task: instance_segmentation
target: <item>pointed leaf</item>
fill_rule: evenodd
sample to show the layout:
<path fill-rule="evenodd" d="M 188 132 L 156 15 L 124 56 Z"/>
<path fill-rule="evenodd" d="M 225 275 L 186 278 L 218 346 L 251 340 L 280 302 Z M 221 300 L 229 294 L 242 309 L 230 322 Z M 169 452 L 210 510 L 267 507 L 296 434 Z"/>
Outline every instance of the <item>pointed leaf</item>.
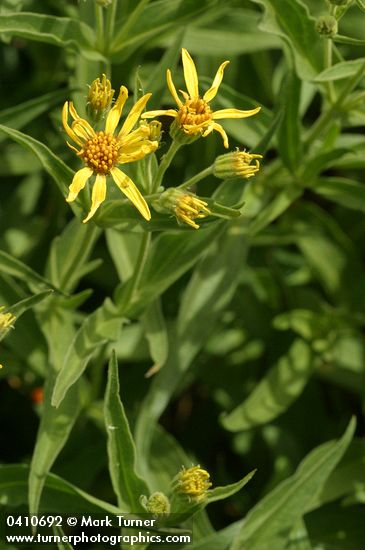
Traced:
<path fill-rule="evenodd" d="M 283 482 L 261 500 L 247 515 L 242 529 L 232 545 L 230 550 L 262 550 L 262 548 L 284 548 L 288 537 L 293 525 L 309 510 L 327 479 L 343 456 L 351 441 L 356 425 L 355 419 L 352 418 L 342 438 L 337 441 L 326 443 L 315 449 L 303 460 L 294 474 Z"/>
<path fill-rule="evenodd" d="M 119 395 L 119 387 L 118 366 L 115 353 L 114 351 L 109 363 L 108 379 L 105 396 L 104 411 L 108 442 L 109 470 L 114 490 L 117 496 L 119 506 L 125 508 L 130 512 L 135 513 L 144 511 L 140 501 L 140 495 L 149 495 L 149 489 L 146 483 L 138 475 L 135 470 L 136 458 L 136 453 L 134 443 L 124 408 Z"/>

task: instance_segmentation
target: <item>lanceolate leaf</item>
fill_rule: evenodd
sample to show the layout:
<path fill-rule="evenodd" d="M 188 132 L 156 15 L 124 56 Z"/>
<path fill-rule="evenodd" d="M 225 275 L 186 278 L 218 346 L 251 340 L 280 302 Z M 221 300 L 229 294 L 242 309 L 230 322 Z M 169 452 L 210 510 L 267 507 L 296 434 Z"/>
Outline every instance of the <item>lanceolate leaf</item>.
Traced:
<path fill-rule="evenodd" d="M 322 42 L 319 35 L 315 29 L 314 20 L 310 15 L 307 6 L 300 0 L 252 0 L 264 7 L 265 13 L 263 20 L 260 26 L 263 30 L 280 36 L 283 40 L 290 48 L 291 52 L 294 57 L 297 74 L 304 80 L 312 80 L 323 68 Z"/>
<path fill-rule="evenodd" d="M 34 119 L 58 104 L 66 98 L 67 90 L 56 90 L 58 91 L 48 93 L 34 99 L 29 100 L 10 108 L 0 111 L 0 124 L 7 126 L 11 126 L 12 129 L 20 129 Z M 6 135 L 0 135 L 0 142 L 4 139 Z"/>
<path fill-rule="evenodd" d="M 269 422 L 285 411 L 302 392 L 312 373 L 315 359 L 309 345 L 301 339 L 296 339 L 286 354 L 281 357 L 276 365 L 272 367 L 264 378 L 257 384 L 244 402 L 236 407 L 233 411 L 221 418 L 222 426 L 231 431 L 241 431 Z"/>
<path fill-rule="evenodd" d="M 119 387 L 118 366 L 115 353 L 114 351 L 109 363 L 108 381 L 105 396 L 104 411 L 106 427 L 108 438 L 109 469 L 114 490 L 117 496 L 119 506 L 132 513 L 142 512 L 143 508 L 140 502 L 140 495 L 149 495 L 149 490 L 147 485 L 137 474 L 135 470 L 136 458 L 136 454 L 133 440 L 124 408 L 119 395 Z"/>
<path fill-rule="evenodd" d="M 79 50 L 92 50 L 94 37 L 92 29 L 82 22 L 75 19 L 65 18 L 42 14 L 21 12 L 21 13 L 4 14 L 0 15 L 0 32 L 5 35 L 16 36 L 32 40 L 49 43 L 61 47 L 70 47 Z"/>
<path fill-rule="evenodd" d="M 230 550 L 260 550 L 265 547 L 278 549 L 286 546 L 287 537 L 294 524 L 309 510 L 327 479 L 341 459 L 350 443 L 355 429 L 356 423 L 354 417 L 340 440 L 323 444 L 315 449 L 302 461 L 294 475 L 283 482 L 257 504 L 249 513 L 246 518 L 242 529 L 232 545 Z"/>

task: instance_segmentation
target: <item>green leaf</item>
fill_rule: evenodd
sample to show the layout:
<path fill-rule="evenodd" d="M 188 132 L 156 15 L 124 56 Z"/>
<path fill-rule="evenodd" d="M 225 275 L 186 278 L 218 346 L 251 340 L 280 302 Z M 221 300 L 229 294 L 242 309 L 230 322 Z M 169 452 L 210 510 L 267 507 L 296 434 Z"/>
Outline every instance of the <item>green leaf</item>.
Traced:
<path fill-rule="evenodd" d="M 355 60 L 345 61 L 335 64 L 331 67 L 326 69 L 316 76 L 314 79 L 315 82 L 325 82 L 339 80 L 351 77 L 357 74 L 357 73 L 361 68 L 364 64 L 365 58 L 361 58 Z"/>
<path fill-rule="evenodd" d="M 39 510 L 40 513 L 44 512 L 61 514 L 80 513 L 88 513 L 100 514 L 105 512 L 116 515 L 121 512 L 118 508 L 89 494 L 54 474 L 48 474 L 45 480 L 43 498 Z M 0 465 L 0 504 L 4 506 L 12 506 L 16 507 L 27 504 L 28 500 L 27 490 L 29 471 L 29 466 L 22 464 L 14 464 L 10 465 Z"/>
<path fill-rule="evenodd" d="M 365 11 L 365 0 L 356 0 L 357 5 L 364 13 Z"/>
<path fill-rule="evenodd" d="M 244 487 L 252 478 L 255 474 L 257 470 L 253 470 L 243 478 L 237 482 L 224 486 L 220 487 L 216 487 L 208 491 L 206 497 L 205 502 L 207 506 L 210 503 L 225 499 L 231 496 L 236 493 Z"/>
<path fill-rule="evenodd" d="M 155 372 L 161 368 L 166 362 L 168 354 L 168 337 L 166 324 L 162 309 L 161 301 L 157 298 L 146 310 L 141 318 L 145 333 L 148 343 L 151 357 L 154 362 L 151 372 Z"/>
<path fill-rule="evenodd" d="M 304 191 L 293 183 L 291 184 L 287 184 L 285 188 L 278 193 L 269 203 L 268 205 L 263 208 L 255 219 L 254 218 L 249 227 L 249 235 L 255 235 L 275 220 L 289 208 L 295 200 L 296 201 L 302 194 Z"/>
<path fill-rule="evenodd" d="M 33 285 L 37 288 L 44 288 L 44 286 L 55 291 L 59 292 L 56 287 L 25 264 L 19 260 L 15 258 L 3 251 L 0 251 L 0 267 L 2 272 L 24 281 L 31 287 Z"/>
<path fill-rule="evenodd" d="M 357 550 L 362 547 L 364 538 L 363 518 L 364 510 L 364 505 L 362 504 L 355 506 L 344 506 L 339 503 L 335 503 L 323 507 L 316 511 L 306 515 L 305 521 L 311 541 L 315 542 L 316 548 L 336 550 Z"/>
<path fill-rule="evenodd" d="M 213 533 L 195 542 L 190 545 L 190 550 L 228 550 L 232 542 L 242 527 L 243 520 L 235 522 L 221 530 Z"/>
<path fill-rule="evenodd" d="M 56 374 L 60 369 L 67 350 L 74 333 L 73 312 L 62 310 L 59 306 L 56 298 L 53 298 L 48 307 L 44 309 L 39 317 L 40 324 L 48 343 L 50 367 L 45 385 L 45 391 L 42 415 L 30 467 L 29 482 L 29 509 L 31 514 L 37 514 L 45 481 L 54 462 L 67 441 L 82 406 L 80 385 L 75 385 L 69 393 L 59 408 L 55 409 L 51 404 L 51 396 L 54 385 Z"/>
<path fill-rule="evenodd" d="M 315 29 L 315 21 L 310 15 L 307 6 L 300 0 L 252 0 L 265 8 L 265 14 L 263 20 L 260 24 L 260 28 L 264 31 L 280 36 L 289 47 L 294 58 L 296 71 L 299 77 L 304 80 L 312 80 L 323 68 L 322 42 L 319 35 Z"/>
<path fill-rule="evenodd" d="M 135 300 L 128 306 L 127 315 L 135 315 L 147 306 L 146 305 L 159 296 L 180 277 L 184 273 L 193 266 L 202 254 L 204 254 L 207 244 L 215 240 L 224 229 L 225 224 L 221 222 L 212 225 L 206 228 L 201 228 L 196 231 L 189 230 L 182 233 L 166 233 L 157 237 L 150 248 L 137 290 Z M 122 302 L 124 295 L 124 289 L 116 298 L 117 305 Z"/>
<path fill-rule="evenodd" d="M 50 150 L 46 145 L 29 136 L 11 128 L 1 125 L 0 126 L 0 132 L 4 133 L 9 137 L 36 155 L 43 167 L 53 178 L 59 187 L 65 198 L 68 193 L 68 187 L 72 180 L 74 174 L 72 170 L 52 152 Z"/>
<path fill-rule="evenodd" d="M 59 453 L 68 439 L 73 426 L 81 409 L 80 390 L 80 386 L 75 384 L 62 403 L 57 409 L 51 405 L 51 393 L 53 388 L 54 380 L 54 376 L 49 376 L 45 386 L 45 394 L 42 417 L 32 458 L 29 479 L 29 506 L 30 514 L 37 515 L 42 492 L 48 473 Z"/>
<path fill-rule="evenodd" d="M 301 163 L 301 158 L 302 152 L 300 118 L 299 111 L 301 88 L 301 82 L 294 72 L 290 71 L 283 80 L 282 88 L 280 96 L 280 100 L 282 104 L 283 114 L 282 120 L 278 130 L 278 149 L 284 164 L 292 173 L 296 173 Z"/>
<path fill-rule="evenodd" d="M 157 109 L 161 104 L 166 86 L 166 71 L 170 68 L 175 67 L 180 56 L 181 51 L 186 31 L 183 27 L 177 34 L 175 39 L 171 47 L 167 49 L 159 62 L 151 73 L 145 84 L 145 89 L 153 94 L 149 105 L 149 109 L 155 108 Z"/>
<path fill-rule="evenodd" d="M 49 278 L 53 283 L 66 292 L 71 292 L 76 286 L 88 267 L 85 263 L 91 252 L 101 231 L 93 224 L 83 224 L 78 220 L 74 218 L 66 227 L 60 236 L 56 237 L 52 243 L 48 260 L 47 271 Z"/>
<path fill-rule="evenodd" d="M 337 43 L 350 45 L 359 46 L 364 46 L 365 44 L 365 40 L 363 39 L 359 39 L 345 36 L 338 34 L 334 36 L 332 40 Z"/>
<path fill-rule="evenodd" d="M 221 423 L 227 430 L 235 432 L 247 429 L 270 422 L 286 411 L 296 398 L 301 394 L 311 375 L 314 367 L 314 358 L 309 345 L 301 339 L 296 339 L 288 350 L 268 372 L 265 376 L 254 388 L 245 401 L 228 414 L 221 416 Z"/>
<path fill-rule="evenodd" d="M 136 513 L 144 511 L 140 501 L 140 495 L 149 495 L 149 489 L 147 485 L 138 475 L 135 470 L 136 458 L 136 453 L 134 443 L 124 408 L 119 395 L 119 387 L 118 366 L 115 351 L 113 353 L 109 363 L 108 380 L 105 394 L 104 411 L 105 421 L 108 439 L 109 470 L 114 490 L 117 496 L 119 507 L 124 508 L 129 512 Z"/>
<path fill-rule="evenodd" d="M 52 406 L 59 407 L 67 393 L 83 373 L 94 352 L 104 344 L 117 339 L 123 320 L 120 314 L 114 307 L 110 299 L 106 299 L 103 304 L 85 319 L 68 348 L 65 354 L 61 370 L 58 374 L 55 384 L 52 397 Z"/>
<path fill-rule="evenodd" d="M 136 432 L 136 441 L 141 462 L 147 459 L 152 435 L 152 427 L 164 410 L 194 358 L 205 343 L 218 318 L 231 299 L 239 281 L 239 273 L 245 260 L 246 248 L 246 239 L 239 220 L 231 225 L 221 237 L 213 242 L 204 257 L 195 269 L 192 277 L 184 292 L 179 311 L 176 334 L 172 332 L 169 347 L 169 355 L 165 366 L 155 377 L 143 405 L 138 418 Z M 242 251 L 239 255 L 236 250 Z"/>
<path fill-rule="evenodd" d="M 365 212 L 365 186 L 356 181 L 345 178 L 335 177 L 327 177 L 317 180 L 316 182 L 311 188 L 312 191 L 325 198 L 341 205 L 342 206 L 363 212 Z"/>
<path fill-rule="evenodd" d="M 256 30 L 257 26 L 257 17 L 251 18 L 252 26 L 248 31 L 229 29 L 228 25 L 212 28 L 208 28 L 193 26 L 188 26 L 184 40 L 184 45 L 191 54 L 225 56 L 234 56 L 242 54 L 247 54 L 255 52 L 279 47 L 281 42 L 274 36 L 266 34 Z"/>
<path fill-rule="evenodd" d="M 92 29 L 84 23 L 75 19 L 60 17 L 49 15 L 21 12 L 23 13 L 0 14 L 0 33 L 12 36 L 17 36 L 31 40 L 49 43 L 64 48 L 69 47 L 77 51 L 89 52 L 93 51 L 94 34 Z"/>
<path fill-rule="evenodd" d="M 323 487 L 318 497 L 317 501 L 313 503 L 313 509 L 317 508 L 325 504 L 342 498 L 360 493 L 364 490 L 365 484 L 365 471 L 364 467 L 365 447 L 365 442 L 360 439 L 354 439 L 337 468 L 332 473 Z"/>
<path fill-rule="evenodd" d="M 12 314 L 18 319 L 24 312 L 33 307 L 42 301 L 49 296 L 54 291 L 50 290 L 46 290 L 24 299 L 19 302 L 8 307 L 2 313 L 9 312 Z"/>
<path fill-rule="evenodd" d="M 53 106 L 57 105 L 66 98 L 67 90 L 58 90 L 24 102 L 10 108 L 0 111 L 0 125 L 10 126 L 13 129 L 20 129 L 45 112 L 49 111 Z M 6 137 L 2 134 L 0 137 L 0 142 Z"/>
<path fill-rule="evenodd" d="M 307 185 L 311 185 L 315 186 L 315 184 L 312 184 L 312 180 L 325 169 L 329 168 L 341 159 L 345 155 L 351 151 L 349 149 L 341 148 L 333 148 L 333 150 L 318 154 L 312 158 L 308 158 L 303 168 L 301 178 L 303 182 Z"/>
<path fill-rule="evenodd" d="M 286 542 L 291 529 L 310 508 L 327 479 L 341 459 L 349 445 L 354 433 L 356 423 L 353 417 L 341 440 L 326 443 L 318 447 L 305 457 L 294 474 L 279 485 L 259 502 L 249 513 L 246 517 L 242 529 L 232 545 L 230 550 L 261 550 L 266 547 L 274 550 L 285 548 Z"/>
<path fill-rule="evenodd" d="M 132 27 L 126 33 L 123 27 L 116 34 L 111 45 L 112 59 L 116 59 L 120 62 L 131 56 L 136 49 L 142 45 L 148 44 L 151 40 L 162 35 L 187 25 L 191 21 L 197 22 L 199 18 L 206 15 L 208 9 L 213 7 L 216 3 L 214 0 L 203 0 L 198 4 L 193 0 L 159 0 L 147 5 Z"/>

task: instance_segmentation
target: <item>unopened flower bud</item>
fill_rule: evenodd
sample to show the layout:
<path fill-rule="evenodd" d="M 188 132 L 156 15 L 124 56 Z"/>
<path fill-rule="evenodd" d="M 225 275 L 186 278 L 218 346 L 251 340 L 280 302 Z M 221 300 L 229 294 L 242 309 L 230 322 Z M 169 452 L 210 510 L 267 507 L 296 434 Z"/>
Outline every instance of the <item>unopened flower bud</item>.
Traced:
<path fill-rule="evenodd" d="M 192 143 L 201 137 L 201 133 L 190 134 L 185 132 L 183 126 L 179 124 L 178 120 L 174 120 L 170 127 L 170 135 L 173 140 L 183 145 L 191 144 Z"/>
<path fill-rule="evenodd" d="M 154 208 L 159 212 L 165 213 L 172 212 L 176 217 L 177 221 L 187 224 L 195 229 L 199 229 L 199 225 L 194 220 L 203 218 L 209 215 L 210 211 L 207 207 L 207 203 L 191 193 L 174 188 L 170 188 L 160 195 L 159 199 L 152 203 Z"/>
<path fill-rule="evenodd" d="M 161 140 L 162 132 L 162 123 L 156 120 L 154 120 L 150 122 L 143 120 L 144 121 L 140 121 L 140 127 L 142 128 L 146 128 L 148 129 L 148 133 L 146 133 L 146 138 L 150 140 L 151 141 L 155 141 L 159 142 Z"/>
<path fill-rule="evenodd" d="M 148 513 L 152 514 L 154 518 L 163 517 L 167 517 L 170 513 L 171 507 L 170 502 L 168 498 L 164 493 L 160 492 L 155 492 L 147 498 L 144 494 L 140 497 L 140 501 L 142 505 Z"/>
<path fill-rule="evenodd" d="M 89 87 L 89 90 L 87 100 L 87 105 L 86 107 L 88 115 L 96 121 L 100 119 L 110 107 L 114 96 L 114 91 L 111 87 L 111 83 L 109 79 L 107 79 L 105 74 L 100 78 L 95 79 Z"/>
<path fill-rule="evenodd" d="M 317 31 L 321 36 L 329 38 L 333 37 L 337 34 L 338 30 L 338 24 L 336 18 L 330 15 L 323 15 L 317 19 L 315 27 Z"/>
<path fill-rule="evenodd" d="M 3 307 L 0 307 L 0 338 L 1 340 L 12 327 L 13 329 L 13 325 L 16 320 L 16 317 L 10 313 L 1 313 L 5 308 L 5 306 L 1 306 Z"/>
<path fill-rule="evenodd" d="M 198 465 L 187 469 L 183 468 L 173 480 L 172 487 L 175 493 L 187 496 L 190 500 L 194 500 L 200 502 L 205 499 L 207 491 L 213 485 L 210 481 L 210 474 Z"/>
<path fill-rule="evenodd" d="M 235 178 L 240 177 L 245 178 L 249 178 L 255 175 L 259 171 L 260 167 L 259 159 L 261 159 L 262 155 L 248 153 L 245 151 L 241 151 L 237 150 L 237 151 L 218 156 L 215 161 L 213 171 L 214 176 L 223 179 Z"/>

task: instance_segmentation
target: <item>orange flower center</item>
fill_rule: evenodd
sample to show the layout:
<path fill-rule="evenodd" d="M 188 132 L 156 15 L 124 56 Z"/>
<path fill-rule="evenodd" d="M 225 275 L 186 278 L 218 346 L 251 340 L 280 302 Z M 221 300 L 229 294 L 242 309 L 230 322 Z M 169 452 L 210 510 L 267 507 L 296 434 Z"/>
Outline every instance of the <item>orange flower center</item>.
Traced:
<path fill-rule="evenodd" d="M 95 172 L 101 174 L 107 174 L 117 162 L 119 154 L 120 144 L 117 138 L 110 134 L 107 134 L 100 130 L 92 139 L 87 140 L 79 154 L 84 160 L 87 166 L 91 168 Z"/>
<path fill-rule="evenodd" d="M 180 108 L 178 112 L 177 119 L 180 125 L 189 125 L 196 126 L 209 122 L 212 118 L 212 112 L 207 102 L 200 98 L 196 99 L 188 99 L 185 104 Z M 198 127 L 196 131 L 201 130 Z"/>

